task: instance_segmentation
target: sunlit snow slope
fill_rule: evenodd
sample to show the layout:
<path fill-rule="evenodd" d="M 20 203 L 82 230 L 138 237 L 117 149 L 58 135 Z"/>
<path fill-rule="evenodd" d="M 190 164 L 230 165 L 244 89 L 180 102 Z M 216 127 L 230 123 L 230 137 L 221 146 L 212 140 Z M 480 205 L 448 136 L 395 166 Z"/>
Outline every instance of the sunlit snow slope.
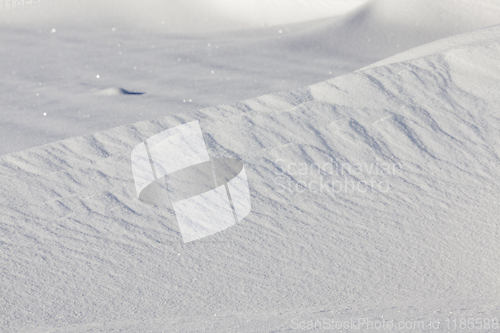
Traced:
<path fill-rule="evenodd" d="M 443 52 L 363 70 L 301 89 L 266 95 L 236 103 L 141 122 L 82 137 L 76 137 L 0 157 L 0 268 L 0 323 L 3 330 L 23 332 L 190 331 L 290 331 L 301 321 L 368 317 L 374 320 L 423 321 L 469 318 L 498 318 L 500 293 L 499 160 L 500 149 L 499 88 L 500 27 L 494 27 L 463 35 L 464 42 Z M 192 120 L 199 119 L 211 157 L 234 157 L 243 161 L 249 179 L 253 210 L 245 220 L 221 233 L 184 245 L 171 209 L 148 206 L 136 199 L 130 164 L 130 152 L 141 141 L 158 132 Z M 316 181 L 345 183 L 343 190 L 333 193 L 331 185 L 321 189 Z M 328 164 L 353 168 L 340 174 Z M 438 331 L 451 331 L 442 325 Z"/>

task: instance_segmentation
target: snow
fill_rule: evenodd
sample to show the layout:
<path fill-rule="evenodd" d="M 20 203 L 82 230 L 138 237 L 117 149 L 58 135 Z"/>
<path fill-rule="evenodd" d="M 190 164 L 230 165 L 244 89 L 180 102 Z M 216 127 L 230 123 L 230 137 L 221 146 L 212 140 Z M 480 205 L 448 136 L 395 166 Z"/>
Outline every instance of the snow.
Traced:
<path fill-rule="evenodd" d="M 5 1 L 1 6 L 13 15 L 5 16 L 5 21 L 18 26 L 32 25 L 44 25 L 49 23 L 54 26 L 88 28 L 103 27 L 118 30 L 126 28 L 131 29 L 146 29 L 150 31 L 185 33 L 192 33 L 220 31 L 295 23 L 341 15 L 367 2 L 367 0 L 277 0 L 270 1 L 262 0 L 178 0 L 168 1 L 148 0 L 140 2 L 111 0 L 106 2 L 94 0 L 90 0 L 83 2 L 75 0 L 60 1 L 52 0 L 42 0 L 30 4 L 29 2 L 21 3 Z"/>
<path fill-rule="evenodd" d="M 357 6 L 348 13 L 324 19 L 259 28 L 251 24 L 249 29 L 236 29 L 238 25 L 219 27 L 223 19 L 200 20 L 197 15 L 208 11 L 187 2 L 157 2 L 155 6 L 144 3 L 145 8 L 158 8 L 142 12 L 133 2 L 57 2 L 41 10 L 0 10 L 1 43 L 10 47 L 0 48 L 0 75 L 6 79 L 0 86 L 2 93 L 0 136 L 2 143 L 0 153 L 8 153 L 74 136 L 84 135 L 135 122 L 206 107 L 234 102 L 275 91 L 295 89 L 351 72 L 406 50 L 434 40 L 500 22 L 500 9 L 492 0 L 481 6 L 470 6 L 468 2 L 435 2 L 407 1 L 380 0 L 368 3 L 354 2 Z M 297 1 L 295 6 L 284 7 L 271 23 L 283 22 L 287 16 L 301 22 L 298 14 L 301 2 Z M 156 26 L 153 19 L 143 15 L 159 15 L 165 12 L 180 19 Z M 333 7 L 330 11 L 322 10 L 326 14 L 333 14 L 338 1 L 317 1 L 311 8 Z M 263 13 L 270 4 L 283 7 L 284 1 L 259 2 Z M 215 5 L 211 10 L 221 16 L 230 15 Z M 200 25 L 190 33 L 179 33 L 183 28 Z M 144 94 L 134 96 L 120 93 L 120 89 Z M 126 15 L 130 12 L 135 13 L 135 20 Z"/>
<path fill-rule="evenodd" d="M 1 51 L 2 95 L 2 154 L 0 158 L 0 328 L 7 332 L 100 332 L 291 331 L 329 320 L 361 323 L 360 317 L 383 323 L 424 323 L 425 327 L 406 327 L 407 332 L 453 331 L 453 321 L 460 325 L 462 319 L 500 320 L 499 184 L 500 124 L 498 115 L 500 76 L 500 25 L 467 32 L 496 22 L 497 1 L 474 7 L 467 1 L 397 3 L 385 0 L 372 2 L 342 16 L 281 26 L 189 34 L 152 32 L 145 37 L 142 28 L 77 31 L 71 27 L 36 30 L 47 22 L 41 19 L 23 27 L 12 21 L 2 26 L 1 42 L 12 46 Z M 210 158 L 233 158 L 243 161 L 251 193 L 251 213 L 242 221 L 224 231 L 190 243 L 183 243 L 172 205 L 150 206 L 138 200 L 131 168 L 131 151 L 142 142 L 166 129 L 198 120 Z M 480 331 L 491 332 L 499 330 L 491 325 Z M 343 331 L 357 331 L 344 325 Z M 359 331 L 374 331 L 360 326 Z M 372 42 L 360 42 L 368 36 Z"/>

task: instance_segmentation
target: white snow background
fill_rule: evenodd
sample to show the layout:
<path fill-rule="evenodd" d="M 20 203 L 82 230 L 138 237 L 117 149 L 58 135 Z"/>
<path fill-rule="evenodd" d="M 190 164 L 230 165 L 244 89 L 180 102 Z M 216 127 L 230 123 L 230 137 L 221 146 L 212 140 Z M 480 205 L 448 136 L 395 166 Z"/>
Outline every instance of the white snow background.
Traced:
<path fill-rule="evenodd" d="M 261 332 L 304 331 L 335 320 L 349 322 L 365 318 L 382 323 L 424 323 L 425 327 L 397 328 L 385 331 L 428 332 L 472 329 L 449 326 L 472 320 L 475 331 L 496 332 L 491 320 L 500 318 L 500 171 L 500 65 L 500 1 L 445 0 L 303 1 L 205 1 L 85 2 L 53 0 L 40 9 L 25 1 L 20 9 L 0 8 L 0 141 L 0 332 Z M 151 135 L 192 120 L 199 120 L 211 156 L 242 159 L 248 174 L 253 211 L 240 223 L 222 232 L 195 242 L 183 244 L 172 208 L 146 205 L 137 199 L 130 166 L 131 149 Z M 363 186 L 335 193 L 318 185 L 325 179 Z M 352 169 L 340 175 L 323 166 L 342 164 Z M 342 327 L 333 331 L 375 331 L 366 327 Z"/>

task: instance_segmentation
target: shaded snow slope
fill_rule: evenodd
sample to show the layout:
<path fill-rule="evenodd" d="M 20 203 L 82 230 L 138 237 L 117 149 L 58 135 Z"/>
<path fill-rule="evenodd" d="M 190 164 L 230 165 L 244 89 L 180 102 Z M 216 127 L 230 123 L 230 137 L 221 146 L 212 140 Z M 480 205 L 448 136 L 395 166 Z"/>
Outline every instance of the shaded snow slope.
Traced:
<path fill-rule="evenodd" d="M 313 54 L 333 54 L 347 58 L 354 62 L 369 64 L 417 46 L 446 37 L 489 26 L 500 24 L 500 1 L 487 1 L 478 6 L 474 6 L 469 1 L 455 0 L 436 1 L 432 0 L 374 0 L 367 3 L 359 9 L 336 20 L 325 21 L 322 26 L 308 32 L 302 32 L 288 42 L 292 45 L 294 49 L 307 51 Z"/>
<path fill-rule="evenodd" d="M 274 91 L 295 89 L 351 72 L 412 47 L 454 34 L 500 22 L 496 1 L 485 1 L 483 6 L 474 7 L 467 1 L 400 1 L 378 0 L 343 16 L 297 24 L 281 25 L 276 27 L 202 34 L 171 34 L 168 27 L 159 26 L 148 30 L 119 24 L 122 20 L 111 17 L 103 25 L 95 24 L 82 13 L 100 13 L 99 6 L 89 2 L 78 2 L 81 10 L 67 8 L 68 4 L 56 3 L 58 7 L 52 9 L 66 13 L 81 13 L 84 28 L 46 18 L 42 12 L 0 12 L 1 21 L 15 15 L 19 23 L 3 24 L 0 43 L 9 47 L 0 48 L 0 116 L 0 155 L 74 136 L 87 134 L 121 125 L 249 98 Z M 183 14 L 171 9 L 180 19 L 190 13 L 191 20 L 197 20 L 195 13 L 188 11 Z M 116 93 L 118 88 L 133 92 L 144 92 L 141 96 Z M 146 12 L 162 12 L 160 6 Z M 170 6 L 179 5 L 183 2 L 169 2 Z M 108 92 L 95 95 L 96 90 Z M 140 24 L 141 15 L 136 18 Z M 38 15 L 36 19 L 28 15 Z"/>
<path fill-rule="evenodd" d="M 298 321 L 370 317 L 374 320 L 419 321 L 441 320 L 440 331 L 451 331 L 443 326 L 445 319 L 498 317 L 500 296 L 499 157 L 500 152 L 499 91 L 500 28 L 494 27 L 464 35 L 464 43 L 448 51 L 352 73 L 301 89 L 266 95 L 236 103 L 136 123 L 82 137 L 72 138 L 0 157 L 0 212 L 1 276 L 0 323 L 5 330 L 22 332 L 141 331 L 290 331 Z M 137 144 L 153 134 L 191 120 L 199 120 L 211 157 L 236 157 L 245 163 L 252 197 L 252 211 L 246 219 L 224 232 L 184 245 L 171 209 L 148 206 L 137 200 L 131 173 L 130 153 Z M 321 181 L 344 185 L 343 190 L 332 194 L 332 187 L 318 188 Z M 467 42 L 479 33 L 482 42 Z M 341 170 L 327 166 L 344 164 Z"/>

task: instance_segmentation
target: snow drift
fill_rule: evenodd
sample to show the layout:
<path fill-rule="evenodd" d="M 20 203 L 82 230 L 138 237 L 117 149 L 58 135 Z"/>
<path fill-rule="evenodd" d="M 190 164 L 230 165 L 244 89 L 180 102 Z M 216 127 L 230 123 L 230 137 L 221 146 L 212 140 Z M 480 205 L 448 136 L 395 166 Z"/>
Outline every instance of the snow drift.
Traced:
<path fill-rule="evenodd" d="M 440 38 L 493 24 L 500 24 L 497 1 L 483 1 L 478 7 L 467 1 L 404 1 L 380 0 L 364 4 L 343 15 L 314 21 L 240 31 L 210 32 L 225 21 L 221 18 L 207 21 L 196 15 L 229 15 L 215 3 L 226 3 L 222 1 L 208 1 L 212 6 L 210 10 L 194 5 L 192 1 L 150 1 L 138 3 L 113 1 L 57 2 L 45 11 L 0 11 L 0 43 L 9 47 L 0 48 L 0 89 L 2 121 L 0 125 L 0 155 L 75 136 L 83 135 L 139 121 L 241 100 L 275 91 L 295 89 L 351 72 L 405 50 Z M 290 17 L 285 22 L 295 22 L 301 18 L 292 14 L 301 12 L 303 1 L 293 1 L 294 5 L 269 14 L 265 8 L 282 5 L 282 1 L 251 2 L 265 15 L 278 15 L 272 20 Z M 309 7 L 316 13 L 331 15 L 339 2 L 317 1 Z M 176 18 L 171 21 L 147 16 L 170 15 Z M 186 34 L 191 30 L 182 28 L 182 23 L 192 27 L 196 33 Z M 230 3 L 249 4 L 249 0 Z M 236 29 L 230 23 L 226 29 Z"/>
<path fill-rule="evenodd" d="M 465 34 L 453 47 L 434 46 L 442 51 L 370 68 L 303 88 L 138 123 L 80 137 L 76 137 L 0 157 L 1 284 L 0 323 L 8 331 L 204 331 L 288 331 L 297 323 L 326 318 L 342 319 L 369 317 L 374 320 L 423 321 L 473 317 L 492 318 L 499 314 L 500 234 L 498 215 L 500 126 L 498 121 L 500 73 L 498 62 L 500 51 L 499 26 Z M 225 231 L 196 242 L 183 244 L 171 208 L 150 207 L 137 200 L 131 173 L 130 152 L 139 143 L 158 132 L 192 120 L 199 120 L 210 156 L 242 160 L 246 168 L 252 200 L 252 213 L 242 222 Z"/>

